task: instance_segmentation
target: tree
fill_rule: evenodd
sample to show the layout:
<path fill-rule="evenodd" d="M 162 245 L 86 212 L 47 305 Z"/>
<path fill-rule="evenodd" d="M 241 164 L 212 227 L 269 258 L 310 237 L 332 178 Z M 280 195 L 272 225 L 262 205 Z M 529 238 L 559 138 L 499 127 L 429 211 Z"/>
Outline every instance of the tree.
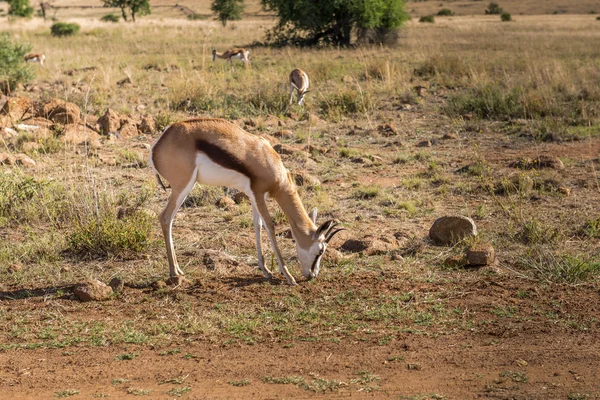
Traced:
<path fill-rule="evenodd" d="M 222 22 L 223 26 L 226 26 L 227 21 L 238 20 L 242 20 L 242 15 L 244 8 L 243 0 L 214 0 L 211 6 L 212 11 L 217 14 L 217 18 Z"/>
<path fill-rule="evenodd" d="M 485 10 L 485 14 L 492 15 L 499 15 L 503 13 L 503 9 L 496 3 L 492 2 L 487 6 L 489 7 Z"/>
<path fill-rule="evenodd" d="M 332 0 L 328 1 L 316 0 L 261 0 L 264 9 L 276 12 L 280 20 L 275 28 L 268 33 L 267 40 L 275 44 L 283 44 L 288 43 L 302 45 L 330 44 L 344 46 L 350 46 L 353 32 L 358 33 L 359 39 L 367 35 L 381 37 L 391 32 L 395 32 L 410 17 L 404 10 L 404 0 Z"/>
<path fill-rule="evenodd" d="M 150 7 L 149 0 L 103 0 L 104 7 L 111 7 L 120 8 L 124 20 L 127 21 L 127 17 L 126 10 L 129 9 L 132 19 L 135 23 L 135 16 L 142 16 L 147 15 L 151 13 L 151 9 Z"/>
<path fill-rule="evenodd" d="M 34 10 L 30 5 L 29 0 L 8 0 L 9 5 L 9 9 L 8 14 L 20 17 L 29 17 L 33 14 Z"/>

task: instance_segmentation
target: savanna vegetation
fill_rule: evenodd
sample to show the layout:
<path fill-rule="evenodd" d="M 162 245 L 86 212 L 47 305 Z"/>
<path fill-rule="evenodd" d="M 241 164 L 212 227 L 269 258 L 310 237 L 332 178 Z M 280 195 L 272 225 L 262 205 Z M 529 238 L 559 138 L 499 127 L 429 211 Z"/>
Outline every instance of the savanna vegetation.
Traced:
<path fill-rule="evenodd" d="M 362 26 L 329 40 L 319 37 L 320 47 L 264 47 L 265 32 L 282 26 L 281 20 L 252 3 L 240 21 L 214 21 L 208 5 L 197 13 L 206 19 L 163 18 L 158 11 L 134 24 L 105 24 L 97 17 L 64 19 L 82 26 L 77 36 L 53 37 L 47 24 L 25 21 L 4 24 L 0 59 L 20 59 L 24 50 L 46 53 L 47 65 L 15 83 L 17 95 L 42 103 L 56 97 L 78 105 L 91 127 L 109 108 L 124 116 L 154 116 L 156 130 L 130 138 L 102 135 L 98 141 L 75 145 L 65 141 L 64 126 L 55 123 L 46 136 L 12 126 L 17 135 L 2 134 L 0 153 L 29 155 L 37 165 L 0 164 L 0 392 L 23 396 L 109 396 L 239 397 L 348 395 L 359 392 L 419 399 L 482 397 L 523 398 L 592 398 L 597 392 L 599 322 L 597 317 L 600 268 L 600 110 L 598 24 L 594 15 L 521 15 L 509 24 L 496 15 L 471 17 L 436 18 L 434 24 L 418 23 L 420 11 L 403 24 L 397 46 L 337 46 L 358 41 Z M 185 118 L 210 116 L 229 119 L 251 132 L 281 143 L 284 163 L 296 177 L 305 207 L 319 206 L 320 219 L 337 218 L 347 228 L 333 240 L 318 279 L 289 288 L 278 274 L 267 283 L 257 269 L 250 205 L 218 201 L 236 193 L 217 187 L 196 187 L 176 218 L 174 232 L 177 255 L 191 283 L 179 289 L 163 285 L 169 271 L 157 217 L 168 195 L 158 185 L 146 162 L 150 146 L 167 125 Z M 450 246 L 435 246 L 428 238 L 428 229 L 437 217 L 452 214 L 472 217 L 480 234 Z M 126 285 L 104 302 L 79 303 L 71 287 L 88 277 L 108 282 L 117 277 Z M 308 72 L 312 83 L 304 108 L 288 104 L 288 73 L 297 66 Z M 231 69 L 209 54 L 213 46 L 220 50 L 245 45 L 251 52 L 252 67 Z M 464 265 L 465 249 L 486 243 L 496 250 L 496 263 L 479 268 Z M 286 217 L 272 205 L 272 215 L 282 236 L 278 239 L 293 274 L 299 277 L 293 241 L 285 237 Z M 298 30 L 314 39 L 336 23 Z M 43 387 L 37 378 L 48 369 L 55 371 Z M 433 5 L 407 2 L 405 11 Z M 516 14 L 508 0 L 498 5 Z"/>

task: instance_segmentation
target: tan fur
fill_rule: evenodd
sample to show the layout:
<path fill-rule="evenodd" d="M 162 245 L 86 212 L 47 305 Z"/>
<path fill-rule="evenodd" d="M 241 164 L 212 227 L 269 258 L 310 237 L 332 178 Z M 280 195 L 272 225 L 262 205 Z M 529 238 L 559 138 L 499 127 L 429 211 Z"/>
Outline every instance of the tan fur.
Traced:
<path fill-rule="evenodd" d="M 232 70 L 234 70 L 233 62 L 232 57 L 240 58 L 245 66 L 249 66 L 250 64 L 249 56 L 249 52 L 243 48 L 236 48 L 228 50 L 223 53 L 218 53 L 213 48 L 213 62 L 217 58 L 225 59 L 227 64 L 228 61 L 232 66 Z"/>
<path fill-rule="evenodd" d="M 196 164 L 197 155 L 203 152 L 199 150 L 197 143 L 209 144 L 216 155 L 215 149 L 228 155 L 227 161 L 235 160 L 238 169 L 246 172 L 242 174 L 250 178 L 250 197 L 256 210 L 264 221 L 279 262 L 282 257 L 274 241 L 275 231 L 265 203 L 267 193 L 276 200 L 286 215 L 298 246 L 307 249 L 315 242 L 313 235 L 317 228 L 306 212 L 299 197 L 295 186 L 282 162 L 280 157 L 266 140 L 243 130 L 237 126 L 222 119 L 194 119 L 183 122 L 177 123 L 167 128 L 151 149 L 150 163 L 160 175 L 170 183 L 172 190 L 169 202 L 159 217 L 167 245 L 171 275 L 183 275 L 177 264 L 172 244 L 171 227 L 172 220 L 180 205 L 176 201 L 182 202 L 191 189 L 190 182 L 195 182 L 197 169 L 203 167 Z M 296 283 L 281 261 L 280 268 L 290 283 Z M 263 269 L 268 277 L 270 271 Z M 210 157 L 209 150 L 205 153 Z"/>
<path fill-rule="evenodd" d="M 26 62 L 39 62 L 42 67 L 43 67 L 44 62 L 45 58 L 45 55 L 41 53 L 29 53 L 24 56 L 25 63 Z"/>
<path fill-rule="evenodd" d="M 297 68 L 292 71 L 289 76 L 290 86 L 290 104 L 292 103 L 293 97 L 293 90 L 296 89 L 298 97 L 298 103 L 300 106 L 303 102 L 305 93 L 308 92 L 309 84 L 309 80 L 308 76 L 306 72 L 302 70 Z"/>

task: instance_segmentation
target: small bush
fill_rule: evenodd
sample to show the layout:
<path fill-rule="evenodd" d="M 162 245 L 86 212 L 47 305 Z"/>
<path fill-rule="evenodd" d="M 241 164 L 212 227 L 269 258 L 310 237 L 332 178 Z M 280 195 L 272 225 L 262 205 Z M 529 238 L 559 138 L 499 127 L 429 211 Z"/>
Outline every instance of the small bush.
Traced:
<path fill-rule="evenodd" d="M 447 8 L 443 8 L 438 11 L 437 16 L 453 16 L 454 14 L 455 13 L 451 10 Z"/>
<path fill-rule="evenodd" d="M 508 22 L 512 20 L 511 14 L 506 12 L 505 12 L 501 14 L 501 20 L 504 22 Z"/>
<path fill-rule="evenodd" d="M 206 20 L 207 18 L 205 15 L 196 13 L 191 14 L 187 15 L 187 18 L 191 20 Z"/>
<path fill-rule="evenodd" d="M 592 257 L 579 256 L 557 255 L 547 248 L 534 249 L 530 254 L 518 259 L 517 264 L 522 270 L 529 271 L 537 278 L 554 282 L 575 284 L 583 282 L 589 279 L 600 275 L 600 259 Z"/>
<path fill-rule="evenodd" d="M 503 9 L 496 3 L 492 2 L 487 6 L 489 7 L 485 10 L 485 14 L 490 15 L 499 15 L 503 13 Z"/>
<path fill-rule="evenodd" d="M 130 213 L 120 213 L 104 210 L 98 215 L 76 223 L 75 228 L 68 238 L 68 253 L 82 259 L 101 259 L 113 257 L 126 258 L 132 254 L 142 252 L 150 246 L 154 219 L 148 214 L 140 210 L 135 210 Z"/>
<path fill-rule="evenodd" d="M 420 23 L 434 23 L 434 15 L 425 15 L 427 16 L 422 16 L 419 20 Z"/>
<path fill-rule="evenodd" d="M 6 92 L 10 92 L 10 88 L 19 83 L 25 83 L 33 79 L 34 73 L 31 65 L 23 64 L 23 58 L 31 49 L 31 45 L 13 42 L 8 32 L 0 34 L 0 91 L 2 91 L 2 85 L 8 84 L 9 88 L 4 88 Z"/>
<path fill-rule="evenodd" d="M 34 9 L 30 5 L 29 0 L 8 0 L 9 8 L 8 15 L 28 18 L 33 15 Z"/>
<path fill-rule="evenodd" d="M 583 234 L 588 237 L 593 238 L 600 238 L 600 215 L 598 218 L 587 221 L 583 229 Z"/>
<path fill-rule="evenodd" d="M 80 29 L 80 25 L 75 23 L 71 23 L 55 22 L 51 27 L 51 32 L 52 36 L 61 37 L 66 36 L 70 36 L 74 35 L 78 33 Z"/>
<path fill-rule="evenodd" d="M 101 17 L 101 21 L 106 22 L 110 22 L 115 23 L 119 22 L 119 18 L 120 19 L 118 15 L 114 14 L 110 13 L 112 14 L 107 14 Z"/>

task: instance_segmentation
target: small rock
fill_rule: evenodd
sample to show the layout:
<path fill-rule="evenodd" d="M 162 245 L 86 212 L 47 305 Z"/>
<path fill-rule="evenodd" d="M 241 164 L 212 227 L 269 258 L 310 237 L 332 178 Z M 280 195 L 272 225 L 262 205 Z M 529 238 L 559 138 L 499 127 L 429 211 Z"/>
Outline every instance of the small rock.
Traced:
<path fill-rule="evenodd" d="M 469 265 L 478 266 L 491 265 L 495 258 L 495 251 L 493 247 L 490 243 L 484 242 L 486 243 L 479 243 L 472 246 L 467 250 L 467 260 Z"/>
<path fill-rule="evenodd" d="M 11 273 L 15 273 L 20 271 L 23 270 L 23 266 L 19 264 L 13 264 L 8 267 L 8 272 Z"/>
<path fill-rule="evenodd" d="M 328 248 L 325 253 L 323 257 L 324 260 L 332 264 L 337 264 L 344 260 L 344 256 L 341 252 L 337 250 L 332 248 Z"/>
<path fill-rule="evenodd" d="M 90 280 L 75 286 L 73 290 L 74 295 L 82 301 L 86 302 L 89 301 L 103 301 L 109 299 L 114 290 L 111 287 L 98 280 Z"/>
<path fill-rule="evenodd" d="M 454 243 L 468 236 L 477 236 L 477 229 L 475 223 L 471 218 L 460 216 L 444 216 L 436 220 L 430 229 L 429 234 L 430 239 L 437 244 L 442 245 L 446 245 Z"/>
<path fill-rule="evenodd" d="M 452 255 L 454 256 L 450 256 L 444 260 L 444 266 L 450 268 L 457 268 L 464 267 L 467 263 L 467 261 L 463 255 Z"/>
<path fill-rule="evenodd" d="M 442 139 L 447 140 L 454 140 L 458 138 L 456 134 L 452 133 L 447 133 L 443 135 Z"/>
<path fill-rule="evenodd" d="M 568 188 L 563 186 L 559 186 L 558 189 L 558 191 L 562 194 L 566 196 L 570 196 L 571 192 L 572 191 Z"/>
<path fill-rule="evenodd" d="M 128 76 L 127 77 L 122 79 L 117 82 L 117 85 L 121 87 L 132 87 L 133 85 L 132 79 Z"/>
<path fill-rule="evenodd" d="M 146 134 L 151 134 L 155 132 L 157 128 L 155 119 L 151 116 L 146 116 L 144 117 L 143 117 L 140 124 L 138 128 L 141 133 Z"/>
<path fill-rule="evenodd" d="M 15 158 L 13 155 L 6 153 L 0 153 L 0 165 L 14 165 L 15 163 Z"/>
<path fill-rule="evenodd" d="M 216 203 L 216 206 L 220 208 L 225 208 L 229 209 L 235 206 L 235 201 L 231 198 L 227 196 L 222 196 L 224 197 L 219 198 Z"/>
<path fill-rule="evenodd" d="M 121 125 L 121 116 L 113 110 L 108 107 L 104 115 L 97 120 L 102 129 L 102 134 L 107 135 L 110 133 L 114 133 L 120 129 Z"/>
<path fill-rule="evenodd" d="M 123 124 L 122 124 L 119 131 L 118 132 L 119 138 L 123 139 L 124 138 L 129 138 L 138 136 L 139 133 L 136 124 L 132 122 L 127 122 Z"/>
<path fill-rule="evenodd" d="M 245 126 L 250 127 L 254 127 L 258 126 L 258 122 L 256 119 L 252 118 L 248 118 L 244 120 L 244 122 Z"/>
<path fill-rule="evenodd" d="M 417 144 L 417 147 L 432 147 L 432 141 L 428 140 L 424 140 L 426 141 L 422 141 Z"/>
<path fill-rule="evenodd" d="M 394 238 L 382 238 L 384 237 L 376 238 L 371 236 L 367 236 L 362 239 L 349 239 L 344 242 L 341 247 L 344 250 L 353 253 L 365 252 L 363 253 L 368 256 L 385 254 L 397 248 L 398 244 Z"/>
<path fill-rule="evenodd" d="M 120 292 L 123 290 L 124 286 L 124 282 L 120 279 L 117 276 L 110 281 L 109 285 L 113 290 L 115 292 Z"/>
<path fill-rule="evenodd" d="M 152 287 L 154 290 L 158 290 L 163 289 L 167 287 L 167 283 L 164 281 L 160 280 L 152 283 Z"/>
<path fill-rule="evenodd" d="M 39 115 L 54 122 L 65 125 L 68 124 L 76 124 L 79 122 L 81 113 L 79 107 L 75 104 L 58 99 L 54 99 L 45 104 L 42 109 L 42 115 Z"/>
<path fill-rule="evenodd" d="M 21 165 L 27 167 L 35 167 L 36 164 L 35 161 L 28 156 L 24 154 L 18 154 L 14 156 L 15 158 L 15 164 L 17 165 Z"/>
<path fill-rule="evenodd" d="M 365 250 L 369 247 L 369 244 L 367 240 L 361 239 L 348 239 L 342 244 L 341 248 L 346 251 L 349 252 L 353 253 L 357 253 L 361 252 Z"/>
<path fill-rule="evenodd" d="M 303 154 L 307 154 L 303 151 L 293 146 L 285 144 L 278 144 L 272 147 L 274 148 L 274 149 L 277 153 L 285 155 Z"/>
<path fill-rule="evenodd" d="M 559 170 L 564 170 L 565 168 L 564 164 L 559 158 L 551 156 L 545 156 L 543 155 L 533 159 L 523 158 L 509 164 L 510 167 L 522 169 L 540 169 L 547 168 Z"/>
<path fill-rule="evenodd" d="M 206 268 L 212 271 L 218 271 L 222 272 L 231 271 L 232 268 L 237 268 L 243 265 L 243 264 L 239 262 L 232 256 L 221 251 L 208 249 L 203 251 L 202 257 L 202 261 Z"/>
<path fill-rule="evenodd" d="M 294 136 L 293 132 L 290 130 L 280 130 L 276 132 L 275 131 L 272 135 L 276 138 L 280 138 L 279 139 L 286 137 L 290 137 Z"/>
<path fill-rule="evenodd" d="M 294 181 L 297 186 L 319 186 L 321 183 L 318 178 L 315 177 L 307 173 L 301 171 L 291 172 L 292 177 Z"/>
<path fill-rule="evenodd" d="M 398 134 L 398 132 L 396 126 L 392 123 L 388 124 L 382 124 L 378 126 L 377 127 L 377 132 L 383 136 L 385 137 L 394 136 Z"/>
<path fill-rule="evenodd" d="M 68 143 L 74 144 L 78 145 L 86 142 L 90 142 L 98 139 L 101 137 L 96 132 L 83 125 L 75 124 L 69 124 L 64 126 L 62 133 L 61 139 Z"/>
<path fill-rule="evenodd" d="M 18 136 L 18 132 L 15 130 L 11 128 L 7 127 L 1 127 L 0 130 L 0 138 L 5 139 L 10 139 L 14 138 Z"/>
<path fill-rule="evenodd" d="M 243 192 L 237 192 L 233 197 L 233 199 L 236 204 L 249 203 L 250 203 L 250 200 L 248 196 Z"/>

